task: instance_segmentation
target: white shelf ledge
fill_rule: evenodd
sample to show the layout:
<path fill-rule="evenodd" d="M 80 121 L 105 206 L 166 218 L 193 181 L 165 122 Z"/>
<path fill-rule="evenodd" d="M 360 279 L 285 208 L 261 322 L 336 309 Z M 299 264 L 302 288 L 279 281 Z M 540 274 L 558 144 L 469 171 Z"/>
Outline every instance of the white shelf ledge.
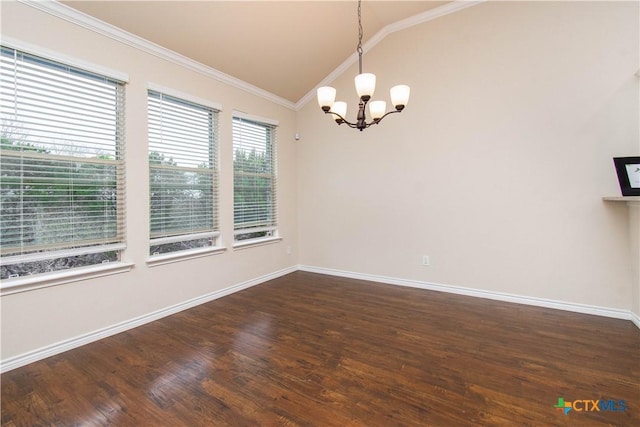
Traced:
<path fill-rule="evenodd" d="M 603 200 L 609 202 L 625 202 L 631 207 L 640 207 L 640 196 L 606 196 L 608 197 L 603 197 Z"/>

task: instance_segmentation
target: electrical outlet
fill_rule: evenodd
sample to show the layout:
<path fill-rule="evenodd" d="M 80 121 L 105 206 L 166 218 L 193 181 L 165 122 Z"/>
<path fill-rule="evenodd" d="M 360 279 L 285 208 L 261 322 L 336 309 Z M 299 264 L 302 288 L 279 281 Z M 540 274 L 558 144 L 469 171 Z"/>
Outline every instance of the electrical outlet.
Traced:
<path fill-rule="evenodd" d="M 426 255 L 423 255 L 422 260 L 422 265 L 425 266 L 430 266 L 430 257 Z"/>
<path fill-rule="evenodd" d="M 286 253 L 287 255 L 291 255 L 292 251 L 292 249 L 290 245 L 286 246 Z"/>

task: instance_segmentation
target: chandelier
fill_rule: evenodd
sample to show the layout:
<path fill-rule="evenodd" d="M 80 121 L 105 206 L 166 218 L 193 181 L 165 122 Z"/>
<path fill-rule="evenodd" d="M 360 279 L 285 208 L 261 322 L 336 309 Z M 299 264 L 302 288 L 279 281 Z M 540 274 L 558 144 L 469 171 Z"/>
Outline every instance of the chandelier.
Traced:
<path fill-rule="evenodd" d="M 391 88 L 390 91 L 391 102 L 395 109 L 386 113 L 386 102 L 378 100 L 369 102 L 375 91 L 376 77 L 373 73 L 362 73 L 362 56 L 363 54 L 362 43 L 363 32 L 361 14 L 361 0 L 358 0 L 358 20 L 359 32 L 357 50 L 359 61 L 359 73 L 355 78 L 356 91 L 358 95 L 359 99 L 357 118 L 355 124 L 346 120 L 347 103 L 342 101 L 335 101 L 336 93 L 336 89 L 328 86 L 321 87 L 317 89 L 317 97 L 319 105 L 325 114 L 332 114 L 335 120 L 338 125 L 345 123 L 348 127 L 357 129 L 361 131 L 375 124 L 377 124 L 385 117 L 390 114 L 401 112 L 405 107 L 408 101 L 410 93 L 410 88 L 406 85 L 398 85 Z M 367 123 L 366 114 L 366 107 L 368 103 L 372 122 Z"/>

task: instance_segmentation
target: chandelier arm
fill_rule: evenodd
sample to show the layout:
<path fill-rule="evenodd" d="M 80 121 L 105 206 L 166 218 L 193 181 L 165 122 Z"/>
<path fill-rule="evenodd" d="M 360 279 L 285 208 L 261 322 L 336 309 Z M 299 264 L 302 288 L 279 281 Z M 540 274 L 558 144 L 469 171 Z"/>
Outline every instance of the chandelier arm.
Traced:
<path fill-rule="evenodd" d="M 341 121 L 337 123 L 339 124 L 339 125 L 344 123 L 348 125 L 348 127 L 352 128 L 356 128 L 358 124 L 350 122 L 344 118 L 344 117 L 337 113 L 330 111 L 324 111 L 325 114 L 332 114 L 338 117 Z"/>
<path fill-rule="evenodd" d="M 344 124 L 351 128 L 356 128 L 362 131 L 363 130 L 373 125 L 376 125 L 382 121 L 386 117 L 391 114 L 398 113 L 402 112 L 399 110 L 394 110 L 386 113 L 381 117 L 379 119 L 375 119 L 368 123 L 364 120 L 361 124 L 349 122 L 349 121 L 339 114 L 329 111 L 324 111 L 325 114 L 332 114 L 338 117 L 340 120 L 337 125 Z"/>
<path fill-rule="evenodd" d="M 401 110 L 393 110 L 386 113 L 378 119 L 376 120 L 375 118 L 374 121 L 370 124 L 375 124 L 379 123 L 383 119 L 389 115 L 392 114 L 401 112 Z"/>

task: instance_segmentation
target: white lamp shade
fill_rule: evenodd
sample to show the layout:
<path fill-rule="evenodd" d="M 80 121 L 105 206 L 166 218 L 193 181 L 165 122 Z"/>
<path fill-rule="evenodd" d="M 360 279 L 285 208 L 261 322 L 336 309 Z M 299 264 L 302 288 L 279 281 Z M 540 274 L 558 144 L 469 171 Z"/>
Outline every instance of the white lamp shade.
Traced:
<path fill-rule="evenodd" d="M 370 112 L 373 119 L 378 119 L 382 117 L 385 113 L 386 111 L 386 102 L 384 101 L 374 101 L 369 104 L 369 106 Z"/>
<path fill-rule="evenodd" d="M 347 106 L 347 102 L 337 101 L 335 102 L 334 102 L 331 108 L 330 112 L 338 114 L 344 118 L 346 117 Z M 333 118 L 338 119 L 340 118 L 336 116 Z"/>
<path fill-rule="evenodd" d="M 332 87 L 324 86 L 326 87 L 321 87 L 317 89 L 317 95 L 318 103 L 320 107 L 331 107 L 334 102 L 336 95 L 336 89 Z"/>
<path fill-rule="evenodd" d="M 398 85 L 390 88 L 390 94 L 393 106 L 397 109 L 399 105 L 403 107 L 407 105 L 409 99 L 410 93 L 410 87 L 406 85 Z"/>
<path fill-rule="evenodd" d="M 374 94 L 375 90 L 376 80 L 376 76 L 371 73 L 364 73 L 356 76 L 355 81 L 356 90 L 359 98 L 367 97 L 368 100 Z"/>

